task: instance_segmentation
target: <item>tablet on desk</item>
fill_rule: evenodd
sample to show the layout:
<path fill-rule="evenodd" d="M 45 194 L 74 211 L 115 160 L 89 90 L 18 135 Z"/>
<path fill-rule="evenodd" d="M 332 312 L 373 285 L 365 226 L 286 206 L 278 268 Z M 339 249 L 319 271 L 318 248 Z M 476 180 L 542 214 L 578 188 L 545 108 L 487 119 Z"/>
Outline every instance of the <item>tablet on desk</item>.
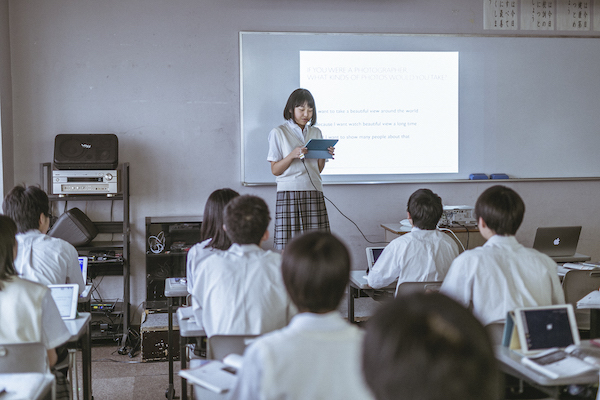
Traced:
<path fill-rule="evenodd" d="M 329 153 L 328 148 L 334 146 L 339 141 L 336 139 L 310 139 L 305 146 L 308 150 L 308 153 L 305 154 L 305 158 L 318 159 L 330 159 L 334 157 Z"/>

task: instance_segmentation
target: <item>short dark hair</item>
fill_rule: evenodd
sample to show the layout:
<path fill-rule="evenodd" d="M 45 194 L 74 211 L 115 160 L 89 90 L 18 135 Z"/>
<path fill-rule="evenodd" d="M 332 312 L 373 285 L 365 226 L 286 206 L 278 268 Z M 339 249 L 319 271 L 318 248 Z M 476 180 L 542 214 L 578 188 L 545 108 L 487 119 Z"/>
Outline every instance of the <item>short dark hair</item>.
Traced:
<path fill-rule="evenodd" d="M 430 230 L 435 229 L 443 213 L 443 207 L 441 198 L 429 189 L 419 189 L 410 195 L 407 205 L 407 210 L 410 214 L 414 226 L 420 229 Z"/>
<path fill-rule="evenodd" d="M 13 220 L 7 216 L 3 215 L 0 215 L 0 291 L 2 288 L 1 282 L 9 279 L 13 276 L 17 275 L 17 272 L 14 267 L 14 248 L 16 241 L 15 236 L 17 232 L 17 227 Z"/>
<path fill-rule="evenodd" d="M 485 190 L 479 197 L 476 202 L 474 211 L 477 219 L 481 217 L 487 226 L 497 234 L 502 236 L 511 235 L 515 235 L 522 222 L 525 210 L 525 205 L 522 199 L 513 189 L 500 185 L 496 185 Z"/>
<path fill-rule="evenodd" d="M 268 227 L 271 218 L 267 204 L 259 197 L 251 195 L 243 195 L 235 198 L 228 203 L 225 209 L 224 216 L 224 222 L 227 235 L 233 243 L 242 244 L 259 244 Z"/>
<path fill-rule="evenodd" d="M 339 305 L 348 283 L 351 265 L 349 252 L 344 244 L 332 234 L 320 231 L 312 231 L 293 238 L 287 245 L 282 257 L 282 274 L 284 283 L 291 299 L 301 312 L 323 313 L 335 310 Z"/>
<path fill-rule="evenodd" d="M 214 190 L 208 198 L 205 205 L 202 224 L 201 223 L 200 237 L 201 241 L 211 239 L 206 247 L 224 250 L 228 249 L 231 245 L 231 241 L 223 229 L 224 219 L 224 210 L 229 201 L 239 196 L 239 193 L 229 188 Z"/>
<path fill-rule="evenodd" d="M 294 119 L 294 109 L 299 106 L 306 104 L 313 109 L 313 115 L 310 121 L 311 126 L 316 124 L 317 120 L 317 112 L 314 99 L 311 93 L 306 89 L 300 88 L 293 91 L 290 95 L 283 111 L 283 116 L 285 120 Z"/>
<path fill-rule="evenodd" d="M 366 382 L 378 400 L 410 400 L 414 399 L 429 400 L 488 400 L 500 398 L 502 378 L 498 369 L 491 342 L 484 328 L 471 312 L 455 301 L 440 293 L 413 293 L 384 303 L 367 322 L 362 357 L 362 367 Z"/>
<path fill-rule="evenodd" d="M 47 194 L 40 188 L 36 186 L 31 186 L 17 185 L 5 196 L 3 204 L 3 213 L 11 218 L 16 224 L 18 233 L 23 233 L 33 229 L 39 229 L 40 225 L 40 214 L 50 216 L 49 209 L 49 200 Z"/>

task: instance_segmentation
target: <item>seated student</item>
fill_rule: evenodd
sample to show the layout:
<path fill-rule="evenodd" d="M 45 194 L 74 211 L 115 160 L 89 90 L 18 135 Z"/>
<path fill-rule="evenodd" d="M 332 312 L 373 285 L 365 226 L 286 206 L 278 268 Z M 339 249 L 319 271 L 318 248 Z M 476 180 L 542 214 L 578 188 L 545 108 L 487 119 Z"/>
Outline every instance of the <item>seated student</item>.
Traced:
<path fill-rule="evenodd" d="M 508 187 L 498 185 L 489 188 L 480 195 L 474 207 L 480 233 L 487 241 L 483 246 L 466 251 L 454 260 L 440 290 L 472 310 L 484 325 L 505 321 L 507 312 L 520 307 L 540 306 L 564 303 L 564 294 L 557 273 L 557 265 L 550 257 L 537 251 L 519 244 L 514 236 L 521 224 L 525 210 L 524 202 L 516 192 Z"/>
<path fill-rule="evenodd" d="M 269 233 L 267 229 L 270 221 L 269 209 L 261 198 L 249 195 L 235 197 L 226 207 L 224 214 L 224 228 L 233 245 L 227 250 L 213 254 L 201 261 L 196 268 L 192 296 L 192 304 L 197 323 L 202 325 L 208 337 L 218 334 L 262 334 L 285 326 L 292 317 L 293 308 L 282 281 L 280 269 L 281 256 L 277 253 L 263 250 L 260 246 L 263 241 L 268 239 Z"/>
<path fill-rule="evenodd" d="M 429 189 L 419 189 L 410 196 L 407 206 L 407 216 L 413 227 L 411 231 L 391 241 L 385 248 L 367 275 L 367 281 L 370 286 L 376 289 L 386 287 L 398 279 L 398 287 L 402 282 L 417 281 L 439 281 L 443 280 L 453 260 L 458 256 L 459 252 L 456 242 L 446 234 L 436 229 L 437 224 L 443 213 L 443 208 L 441 198 Z"/>
<path fill-rule="evenodd" d="M 32 186 L 25 187 L 18 184 L 6 196 L 3 203 L 3 213 L 13 219 L 17 226 L 18 255 L 15 261 L 15 268 L 19 275 L 23 278 L 47 285 L 54 284 L 74 283 L 79 285 L 79 294 L 86 290 L 78 260 L 78 254 L 74 247 L 64 240 L 46 235 L 50 223 L 49 202 L 48 197 L 44 191 L 38 187 Z"/>
<path fill-rule="evenodd" d="M 285 285 L 299 312 L 285 328 L 262 336 L 251 344 L 245 352 L 238 382 L 231 395 L 232 399 L 372 399 L 364 382 L 360 368 L 360 356 L 363 333 L 357 326 L 349 324 L 337 310 L 349 280 L 350 266 L 350 256 L 345 246 L 335 237 L 329 233 L 313 231 L 296 237 L 286 245 L 281 267 Z"/>
<path fill-rule="evenodd" d="M 238 196 L 239 193 L 231 189 L 226 188 L 216 190 L 212 192 L 206 201 L 200 233 L 200 238 L 201 242 L 193 246 L 189 251 L 187 255 L 186 270 L 187 285 L 188 293 L 192 293 L 195 275 L 195 271 L 198 265 L 202 260 L 215 252 L 228 249 L 231 245 L 231 241 L 223 229 L 223 211 L 230 200 Z"/>
<path fill-rule="evenodd" d="M 56 347 L 63 344 L 70 338 L 70 334 L 61 318 L 60 314 L 47 286 L 18 277 L 13 262 L 18 247 L 15 237 L 17 229 L 15 223 L 8 217 L 0 214 L 0 344 L 31 342 L 41 342 L 46 347 L 48 354 L 49 367 L 53 367 L 57 360 Z"/>
<path fill-rule="evenodd" d="M 469 311 L 453 300 L 439 293 L 415 293 L 399 297 L 382 305 L 369 320 L 366 326 L 362 356 L 362 367 L 366 382 L 378 400 L 496 400 L 502 398 L 502 376 L 499 372 L 491 343 L 484 328 Z"/>

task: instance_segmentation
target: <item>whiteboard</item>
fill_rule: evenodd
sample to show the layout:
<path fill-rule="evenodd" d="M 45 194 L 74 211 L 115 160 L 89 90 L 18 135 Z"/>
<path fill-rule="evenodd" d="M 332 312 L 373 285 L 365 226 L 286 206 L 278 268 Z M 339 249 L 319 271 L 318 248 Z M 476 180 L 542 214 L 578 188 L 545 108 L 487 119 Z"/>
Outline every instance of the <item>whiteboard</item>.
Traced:
<path fill-rule="evenodd" d="M 323 176 L 323 183 L 366 183 L 452 181 L 468 179 L 471 173 L 504 173 L 515 179 L 588 178 L 600 176 L 600 79 L 600 39 L 587 37 L 535 37 L 428 35 L 240 32 L 241 181 L 246 185 L 274 184 L 275 180 L 267 161 L 268 135 L 271 129 L 283 123 L 283 108 L 290 93 L 299 86 L 299 54 L 300 50 L 417 51 L 459 51 L 459 173 L 425 174 Z"/>

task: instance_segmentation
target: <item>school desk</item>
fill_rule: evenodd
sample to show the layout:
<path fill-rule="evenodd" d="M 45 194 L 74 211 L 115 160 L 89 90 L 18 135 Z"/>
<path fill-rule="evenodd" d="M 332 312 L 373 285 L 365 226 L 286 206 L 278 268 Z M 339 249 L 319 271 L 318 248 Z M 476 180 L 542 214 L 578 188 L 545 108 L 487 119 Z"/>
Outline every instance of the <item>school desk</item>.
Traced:
<path fill-rule="evenodd" d="M 382 289 L 373 289 L 367 284 L 366 275 L 366 268 L 359 270 L 352 270 L 350 273 L 350 278 L 348 288 L 348 321 L 352 323 L 356 323 L 354 316 L 354 303 L 356 298 L 365 297 L 370 297 L 375 298 L 379 295 L 393 297 L 395 292 L 397 283 L 396 281 Z"/>
<path fill-rule="evenodd" d="M 174 383 L 173 352 L 173 297 L 185 297 L 188 295 L 187 286 L 187 281 L 183 278 L 167 278 L 165 281 L 165 288 L 164 292 L 167 299 L 168 313 L 168 345 L 167 349 L 168 353 L 169 376 L 169 385 L 166 394 L 167 399 L 171 400 L 175 398 Z M 186 400 L 186 388 L 182 386 L 182 398 Z M 180 352 L 180 359 L 183 360 L 186 356 Z"/>
<path fill-rule="evenodd" d="M 83 400 L 92 400 L 92 375 L 91 370 L 92 366 L 91 345 L 91 314 L 88 312 L 79 312 L 77 318 L 70 320 L 64 320 L 66 326 L 71 336 L 67 343 L 73 343 L 81 346 L 82 356 L 83 390 Z"/>

